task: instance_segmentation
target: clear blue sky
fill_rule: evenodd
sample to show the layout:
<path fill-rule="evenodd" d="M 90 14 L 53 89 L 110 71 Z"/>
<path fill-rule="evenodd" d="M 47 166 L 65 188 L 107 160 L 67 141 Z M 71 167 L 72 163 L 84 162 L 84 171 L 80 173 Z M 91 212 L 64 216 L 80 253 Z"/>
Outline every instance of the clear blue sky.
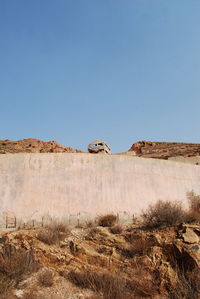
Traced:
<path fill-rule="evenodd" d="M 200 0 L 0 0 L 0 139 L 21 139 L 30 137 L 46 140 L 55 140 L 60 143 L 81 149 L 86 149 L 88 143 L 96 138 L 106 140 L 114 152 L 126 151 L 137 140 L 200 142 Z"/>

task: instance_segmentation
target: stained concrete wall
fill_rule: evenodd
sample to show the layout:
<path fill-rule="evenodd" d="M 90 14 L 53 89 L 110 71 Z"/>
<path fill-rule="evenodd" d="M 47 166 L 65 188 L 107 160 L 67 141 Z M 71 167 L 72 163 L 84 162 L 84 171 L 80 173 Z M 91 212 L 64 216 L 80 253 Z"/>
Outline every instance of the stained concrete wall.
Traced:
<path fill-rule="evenodd" d="M 168 158 L 168 160 L 180 162 L 193 164 L 200 165 L 200 156 L 187 157 L 179 156 L 175 156 L 177 157 L 172 157 Z"/>
<path fill-rule="evenodd" d="M 123 213 L 124 210 L 131 215 L 139 212 L 150 204 L 155 202 L 159 199 L 164 200 L 180 200 L 187 206 L 186 192 L 193 190 L 200 195 L 200 166 L 155 159 L 148 159 L 122 155 L 123 156 L 113 156 L 105 155 L 52 153 L 50 154 L 10 154 L 0 155 L 0 208 L 2 213 L 12 213 L 18 217 L 22 217 L 26 219 L 35 218 L 45 214 L 49 214 L 53 216 L 76 215 L 80 213 L 85 216 L 113 212 Z"/>

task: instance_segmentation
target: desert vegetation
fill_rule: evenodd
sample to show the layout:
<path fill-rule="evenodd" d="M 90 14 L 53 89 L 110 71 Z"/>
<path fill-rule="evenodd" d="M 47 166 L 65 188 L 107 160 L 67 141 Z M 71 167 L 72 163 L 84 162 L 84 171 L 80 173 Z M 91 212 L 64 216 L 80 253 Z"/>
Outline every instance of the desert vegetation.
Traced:
<path fill-rule="evenodd" d="M 0 294 L 2 294 L 9 290 L 11 286 L 12 287 L 17 286 L 18 284 L 25 276 L 34 272 L 38 269 L 39 265 L 38 261 L 36 260 L 34 251 L 31 249 L 27 250 L 23 248 L 16 249 L 15 247 L 9 244 L 6 244 L 2 249 L 0 255 Z"/>
<path fill-rule="evenodd" d="M 117 219 L 117 216 L 113 214 L 105 214 L 107 215 L 102 215 L 97 218 L 97 222 L 99 226 L 107 227 L 111 227 L 112 226 L 116 223 Z"/>
<path fill-rule="evenodd" d="M 160 199 L 156 204 L 152 205 L 150 205 L 146 211 L 142 214 L 143 225 L 148 229 L 148 228 L 152 229 L 164 226 L 176 225 L 177 224 L 185 221 L 187 216 L 187 212 L 183 209 L 181 202 L 160 201 Z"/>
<path fill-rule="evenodd" d="M 54 222 L 52 224 L 42 228 L 43 229 L 40 229 L 37 235 L 38 240 L 39 240 L 49 245 L 55 244 L 56 243 L 62 239 L 65 234 L 66 233 L 68 232 L 68 228 L 67 225 L 61 222 Z"/>

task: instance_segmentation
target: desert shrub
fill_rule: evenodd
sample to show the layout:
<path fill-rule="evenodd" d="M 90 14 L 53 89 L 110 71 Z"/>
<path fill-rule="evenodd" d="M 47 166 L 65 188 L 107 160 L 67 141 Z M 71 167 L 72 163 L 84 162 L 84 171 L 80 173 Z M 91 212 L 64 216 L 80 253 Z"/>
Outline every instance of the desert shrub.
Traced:
<path fill-rule="evenodd" d="M 193 191 L 187 193 L 187 197 L 189 202 L 189 210 L 187 216 L 187 222 L 199 222 L 200 220 L 200 195 L 196 195 Z"/>
<path fill-rule="evenodd" d="M 85 222 L 85 227 L 88 228 L 92 228 L 96 226 L 96 225 L 95 221 L 91 220 L 89 220 Z"/>
<path fill-rule="evenodd" d="M 141 238 L 134 242 L 129 245 L 130 246 L 124 247 L 118 247 L 117 249 L 120 253 L 122 257 L 127 258 L 132 258 L 137 255 L 140 256 L 146 254 L 148 249 L 149 249 L 149 245 L 147 241 L 145 239 Z"/>
<path fill-rule="evenodd" d="M 46 228 L 41 230 L 40 230 L 38 234 L 37 235 L 38 240 L 42 241 L 44 243 L 49 245 L 56 244 L 54 243 L 58 242 L 60 234 L 59 232 L 52 230 L 48 228 Z"/>
<path fill-rule="evenodd" d="M 170 294 L 170 298 L 173 299 L 199 299 L 200 297 L 200 275 L 199 270 L 191 272 L 192 273 L 187 274 L 179 270 L 177 271 L 178 277 L 175 287 L 170 285 L 168 288 Z"/>
<path fill-rule="evenodd" d="M 37 235 L 37 238 L 44 243 L 51 245 L 56 243 L 63 238 L 63 234 L 67 232 L 68 232 L 68 228 L 65 224 L 61 223 L 56 223 L 56 222 L 50 225 L 45 227 L 46 228 L 41 229 Z"/>
<path fill-rule="evenodd" d="M 185 222 L 189 223 L 200 222 L 200 213 L 199 213 L 195 211 L 189 210 L 186 216 Z"/>
<path fill-rule="evenodd" d="M 196 212 L 200 213 L 200 195 L 195 194 L 192 190 L 191 192 L 189 192 L 187 193 L 187 197 L 189 201 L 190 207 L 191 210 Z"/>
<path fill-rule="evenodd" d="M 127 247 L 121 247 L 116 249 L 120 252 L 120 253 L 123 258 L 125 258 L 129 259 L 134 257 L 136 253 L 134 246 L 131 246 L 131 245 Z"/>
<path fill-rule="evenodd" d="M 8 291 L 10 287 L 17 285 L 23 278 L 26 274 L 29 274 L 33 272 L 38 269 L 39 265 L 35 258 L 35 257 L 34 253 L 32 249 L 28 250 L 27 250 L 23 248 L 17 249 L 11 246 L 6 244 L 2 250 L 0 254 L 0 294 L 3 294 Z"/>
<path fill-rule="evenodd" d="M 64 223 L 60 222 L 56 222 L 52 224 L 48 227 L 52 230 L 55 231 L 56 231 L 60 233 L 65 233 L 69 231 L 68 226 Z"/>
<path fill-rule="evenodd" d="M 38 268 L 38 263 L 35 259 L 34 253 L 32 249 L 28 250 L 24 249 L 25 248 L 16 249 L 9 245 L 5 245 L 7 246 L 4 246 L 3 250 L 0 255 L 0 273 L 7 276 L 8 278 L 13 279 L 17 281 L 21 281 L 20 280 L 24 274 L 32 273 L 34 271 Z"/>
<path fill-rule="evenodd" d="M 158 228 L 158 227 L 174 225 L 185 221 L 186 217 L 186 213 L 183 208 L 181 203 L 179 202 L 162 201 L 158 201 L 156 204 L 152 205 L 149 206 L 146 212 L 142 214 L 143 224 L 145 228 Z"/>
<path fill-rule="evenodd" d="M 121 234 L 123 230 L 121 226 L 117 225 L 114 225 L 116 226 L 112 226 L 110 229 L 110 232 L 114 234 Z"/>
<path fill-rule="evenodd" d="M 14 284 L 14 281 L 6 275 L 1 273 L 0 274 L 0 295 L 1 295 L 8 291 L 10 287 Z M 0 298 L 2 297 L 3 299 L 3 296 L 0 296 Z"/>
<path fill-rule="evenodd" d="M 41 272 L 38 276 L 38 281 L 41 286 L 49 287 L 53 285 L 53 280 L 54 282 L 52 270 L 51 272 L 49 269 L 45 269 L 45 270 Z"/>
<path fill-rule="evenodd" d="M 106 214 L 108 215 L 103 215 L 98 217 L 97 222 L 99 226 L 108 227 L 109 227 L 113 226 L 116 222 L 117 220 L 117 216 L 113 214 Z"/>
<path fill-rule="evenodd" d="M 124 237 L 127 242 L 132 243 L 141 238 L 142 237 L 140 232 L 139 234 L 137 231 L 133 231 L 132 228 L 130 230 L 129 228 L 127 232 L 127 229 L 125 233 L 124 232 Z"/>
<path fill-rule="evenodd" d="M 86 236 L 85 237 L 86 240 L 93 240 L 95 238 L 96 234 L 100 233 L 102 231 L 100 229 L 96 227 L 92 227 L 88 232 Z"/>

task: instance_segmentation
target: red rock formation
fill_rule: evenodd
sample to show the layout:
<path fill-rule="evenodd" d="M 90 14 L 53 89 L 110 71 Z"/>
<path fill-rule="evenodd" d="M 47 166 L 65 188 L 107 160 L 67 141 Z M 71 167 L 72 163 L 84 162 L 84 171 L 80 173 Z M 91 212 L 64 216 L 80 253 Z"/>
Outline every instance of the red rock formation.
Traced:
<path fill-rule="evenodd" d="M 170 157 L 181 156 L 185 157 L 200 156 L 200 144 L 185 143 L 167 142 L 156 142 L 144 141 L 141 141 L 134 143 L 129 150 L 129 152 L 133 151 L 135 152 L 137 156 L 152 158 L 168 159 Z"/>
<path fill-rule="evenodd" d="M 83 152 L 83 151 L 71 148 L 71 147 L 64 146 L 59 144 L 55 141 L 51 141 L 47 142 L 36 139 L 30 138 L 29 139 L 19 140 L 20 141 L 4 140 L 0 140 L 0 154 L 11 153 L 60 153 L 64 152 L 69 153 L 79 153 Z"/>

